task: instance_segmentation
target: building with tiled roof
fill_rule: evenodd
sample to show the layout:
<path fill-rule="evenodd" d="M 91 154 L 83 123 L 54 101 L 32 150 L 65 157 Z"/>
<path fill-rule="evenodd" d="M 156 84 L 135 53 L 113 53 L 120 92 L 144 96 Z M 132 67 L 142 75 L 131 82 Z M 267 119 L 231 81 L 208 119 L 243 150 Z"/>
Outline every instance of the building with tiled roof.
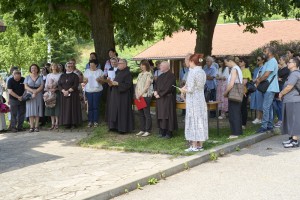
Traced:
<path fill-rule="evenodd" d="M 239 26 L 235 23 L 227 24 L 217 24 L 214 32 L 212 54 L 218 56 L 232 55 L 243 56 L 249 55 L 252 51 L 270 42 L 270 41 L 279 40 L 285 42 L 300 40 L 300 22 L 296 20 L 276 20 L 272 21 L 267 21 L 263 22 L 265 28 L 257 28 L 258 33 L 255 34 L 247 32 L 243 32 L 245 26 Z M 172 37 L 166 37 L 165 39 L 158 42 L 132 58 L 134 60 L 150 59 L 157 60 L 182 60 L 188 52 L 193 54 L 196 42 L 196 32 L 184 31 L 180 31 L 173 33 Z"/>

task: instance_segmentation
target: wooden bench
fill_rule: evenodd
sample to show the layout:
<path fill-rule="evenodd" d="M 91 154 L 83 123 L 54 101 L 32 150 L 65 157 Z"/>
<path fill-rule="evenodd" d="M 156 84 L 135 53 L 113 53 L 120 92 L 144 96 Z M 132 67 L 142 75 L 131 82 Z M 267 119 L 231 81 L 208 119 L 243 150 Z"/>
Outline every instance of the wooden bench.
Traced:
<path fill-rule="evenodd" d="M 219 110 L 218 105 L 222 102 L 220 101 L 214 101 L 212 102 L 207 102 L 208 118 L 209 116 L 209 111 L 216 111 L 217 125 L 217 133 L 219 136 L 219 117 L 218 119 Z M 184 102 L 176 102 L 176 108 L 179 109 L 186 109 L 186 103 Z M 156 107 L 156 102 L 154 99 L 152 102 L 151 100 L 150 106 L 152 107 Z"/>

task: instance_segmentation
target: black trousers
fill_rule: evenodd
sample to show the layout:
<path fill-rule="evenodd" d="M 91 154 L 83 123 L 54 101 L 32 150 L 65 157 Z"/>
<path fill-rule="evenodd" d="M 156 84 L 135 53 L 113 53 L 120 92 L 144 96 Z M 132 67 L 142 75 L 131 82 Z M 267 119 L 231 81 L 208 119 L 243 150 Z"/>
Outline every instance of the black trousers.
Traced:
<path fill-rule="evenodd" d="M 229 118 L 231 133 L 231 135 L 241 135 L 242 133 L 242 120 L 241 107 L 242 103 L 240 102 L 230 101 L 229 99 L 228 104 Z"/>
<path fill-rule="evenodd" d="M 11 122 L 10 127 L 13 128 L 22 129 L 25 117 L 26 111 L 26 106 L 25 102 L 21 102 L 17 100 L 11 99 L 10 98 Z"/>
<path fill-rule="evenodd" d="M 144 97 L 145 101 L 146 101 L 147 107 L 143 109 L 139 110 L 140 122 L 140 130 L 146 132 L 150 132 L 152 128 L 152 120 L 150 112 L 150 103 L 152 98 L 150 97 Z"/>
<path fill-rule="evenodd" d="M 243 96 L 243 99 L 241 107 L 242 119 L 242 125 L 245 126 L 246 126 L 248 114 L 247 104 L 248 102 L 248 94 L 247 96 Z"/>

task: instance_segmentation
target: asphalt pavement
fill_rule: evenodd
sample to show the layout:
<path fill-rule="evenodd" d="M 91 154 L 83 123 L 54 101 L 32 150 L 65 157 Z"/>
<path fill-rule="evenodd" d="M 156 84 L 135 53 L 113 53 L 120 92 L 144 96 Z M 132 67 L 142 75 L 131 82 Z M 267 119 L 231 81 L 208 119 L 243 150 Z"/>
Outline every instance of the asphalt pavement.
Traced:
<path fill-rule="evenodd" d="M 216 161 L 211 161 L 190 169 L 186 171 L 167 178 L 166 180 L 162 180 L 155 185 L 149 185 L 115 198 L 114 200 L 184 200 L 264 200 L 300 200 L 300 148 L 284 149 L 281 142 L 288 137 L 280 135 L 268 139 L 220 158 Z"/>

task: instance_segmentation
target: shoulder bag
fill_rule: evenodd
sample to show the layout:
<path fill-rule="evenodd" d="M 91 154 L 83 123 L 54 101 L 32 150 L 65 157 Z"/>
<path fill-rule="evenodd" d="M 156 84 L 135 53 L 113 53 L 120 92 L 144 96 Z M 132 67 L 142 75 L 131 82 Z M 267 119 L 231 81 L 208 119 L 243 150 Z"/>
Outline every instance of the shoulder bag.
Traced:
<path fill-rule="evenodd" d="M 267 90 L 269 86 L 272 82 L 274 79 L 276 75 L 274 75 L 271 80 L 272 81 L 268 81 L 267 79 L 261 82 L 260 83 L 257 87 L 257 91 L 258 90 L 263 93 L 265 93 Z"/>
<path fill-rule="evenodd" d="M 233 87 L 230 91 L 228 95 L 228 100 L 238 102 L 242 102 L 244 93 L 244 86 L 240 81 L 239 74 L 237 70 L 236 70 L 237 72 L 239 83 L 234 83 Z"/>

